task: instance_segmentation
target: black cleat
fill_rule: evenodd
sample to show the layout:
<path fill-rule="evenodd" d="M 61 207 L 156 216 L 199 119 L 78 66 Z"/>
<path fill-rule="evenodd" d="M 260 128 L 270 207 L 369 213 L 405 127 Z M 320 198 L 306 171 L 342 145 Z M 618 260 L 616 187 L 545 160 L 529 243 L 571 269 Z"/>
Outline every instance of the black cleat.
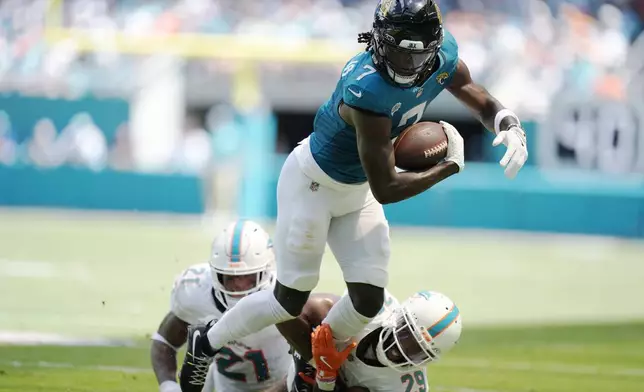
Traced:
<path fill-rule="evenodd" d="M 207 373 L 216 352 L 211 346 L 207 338 L 207 332 L 214 323 L 213 320 L 206 325 L 191 325 L 188 330 L 187 349 L 186 353 L 179 377 L 180 385 L 182 392 L 201 392 L 206 380 Z"/>

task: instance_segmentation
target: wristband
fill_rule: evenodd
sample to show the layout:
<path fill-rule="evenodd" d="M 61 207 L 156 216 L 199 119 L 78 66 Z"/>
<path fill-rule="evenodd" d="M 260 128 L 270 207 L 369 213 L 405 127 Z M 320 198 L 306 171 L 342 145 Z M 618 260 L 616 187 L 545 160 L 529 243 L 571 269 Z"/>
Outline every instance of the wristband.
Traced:
<path fill-rule="evenodd" d="M 520 121 L 518 117 L 515 113 L 508 109 L 502 109 L 495 115 L 494 124 L 494 128 L 495 134 L 499 134 L 501 132 L 500 128 L 501 122 L 502 122 L 504 118 L 509 117 L 515 118 L 520 125 Z"/>

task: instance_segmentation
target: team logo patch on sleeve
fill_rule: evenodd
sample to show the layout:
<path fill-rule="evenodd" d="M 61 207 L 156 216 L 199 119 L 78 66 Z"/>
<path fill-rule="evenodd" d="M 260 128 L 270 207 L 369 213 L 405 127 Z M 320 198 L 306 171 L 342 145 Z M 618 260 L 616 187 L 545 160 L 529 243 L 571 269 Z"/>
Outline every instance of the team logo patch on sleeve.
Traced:
<path fill-rule="evenodd" d="M 449 76 L 449 73 L 445 72 L 442 72 L 436 77 L 436 81 L 441 85 L 443 85 L 445 81 Z"/>

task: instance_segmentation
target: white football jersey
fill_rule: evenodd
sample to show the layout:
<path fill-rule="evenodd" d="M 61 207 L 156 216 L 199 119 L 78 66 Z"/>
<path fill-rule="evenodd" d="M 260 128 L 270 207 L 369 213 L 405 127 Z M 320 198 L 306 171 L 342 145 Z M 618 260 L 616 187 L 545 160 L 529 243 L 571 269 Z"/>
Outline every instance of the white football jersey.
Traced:
<path fill-rule="evenodd" d="M 356 357 L 356 350 L 355 348 L 342 366 L 340 374 L 344 381 L 348 387 L 357 386 L 368 388 L 370 392 L 418 392 L 429 391 L 425 367 L 413 370 L 407 373 L 402 373 L 389 367 L 373 366 L 368 365 Z M 362 332 L 355 337 L 355 341 L 359 344 L 361 340 L 371 332 L 382 326 L 382 321 L 391 315 L 393 309 L 399 305 L 397 299 L 389 292 L 385 290 L 385 302 L 383 308 L 379 313 L 365 328 Z M 375 349 L 369 348 L 365 355 L 377 362 Z"/>
<path fill-rule="evenodd" d="M 289 352 L 290 347 L 274 325 L 257 332 L 237 341 L 230 341 L 215 357 L 213 363 L 214 384 L 217 391 L 246 392 L 263 390 L 282 380 L 286 375 L 292 361 Z M 171 311 L 179 318 L 189 324 L 204 323 L 214 318 L 219 320 L 226 310 L 226 305 L 215 296 L 209 263 L 205 263 L 192 266 L 187 269 L 175 280 L 171 297 Z M 273 289 L 272 285 L 266 289 Z"/>

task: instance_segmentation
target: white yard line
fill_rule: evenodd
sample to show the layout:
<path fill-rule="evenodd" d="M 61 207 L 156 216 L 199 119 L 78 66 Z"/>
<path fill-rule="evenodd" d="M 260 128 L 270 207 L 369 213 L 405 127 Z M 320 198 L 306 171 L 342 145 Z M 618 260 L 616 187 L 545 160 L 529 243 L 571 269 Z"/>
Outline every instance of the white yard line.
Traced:
<path fill-rule="evenodd" d="M 11 278 L 29 278 L 50 279 L 58 275 L 57 269 L 54 263 L 46 261 L 34 260 L 26 260 L 8 259 L 0 258 L 0 276 Z"/>
<path fill-rule="evenodd" d="M 91 279 L 91 273 L 87 265 L 80 263 L 68 263 L 40 260 L 28 260 L 0 258 L 0 278 L 24 278 L 50 280 L 52 279 L 65 280 L 70 280 L 84 282 L 89 282 Z"/>
<path fill-rule="evenodd" d="M 110 347 L 121 346 L 134 346 L 134 341 L 127 339 L 89 338 L 79 338 L 50 333 L 46 333 L 27 331 L 10 331 L 0 330 L 0 344 L 5 345 L 22 345 L 20 346 L 39 345 L 72 346 L 83 347 L 110 346 Z"/>

